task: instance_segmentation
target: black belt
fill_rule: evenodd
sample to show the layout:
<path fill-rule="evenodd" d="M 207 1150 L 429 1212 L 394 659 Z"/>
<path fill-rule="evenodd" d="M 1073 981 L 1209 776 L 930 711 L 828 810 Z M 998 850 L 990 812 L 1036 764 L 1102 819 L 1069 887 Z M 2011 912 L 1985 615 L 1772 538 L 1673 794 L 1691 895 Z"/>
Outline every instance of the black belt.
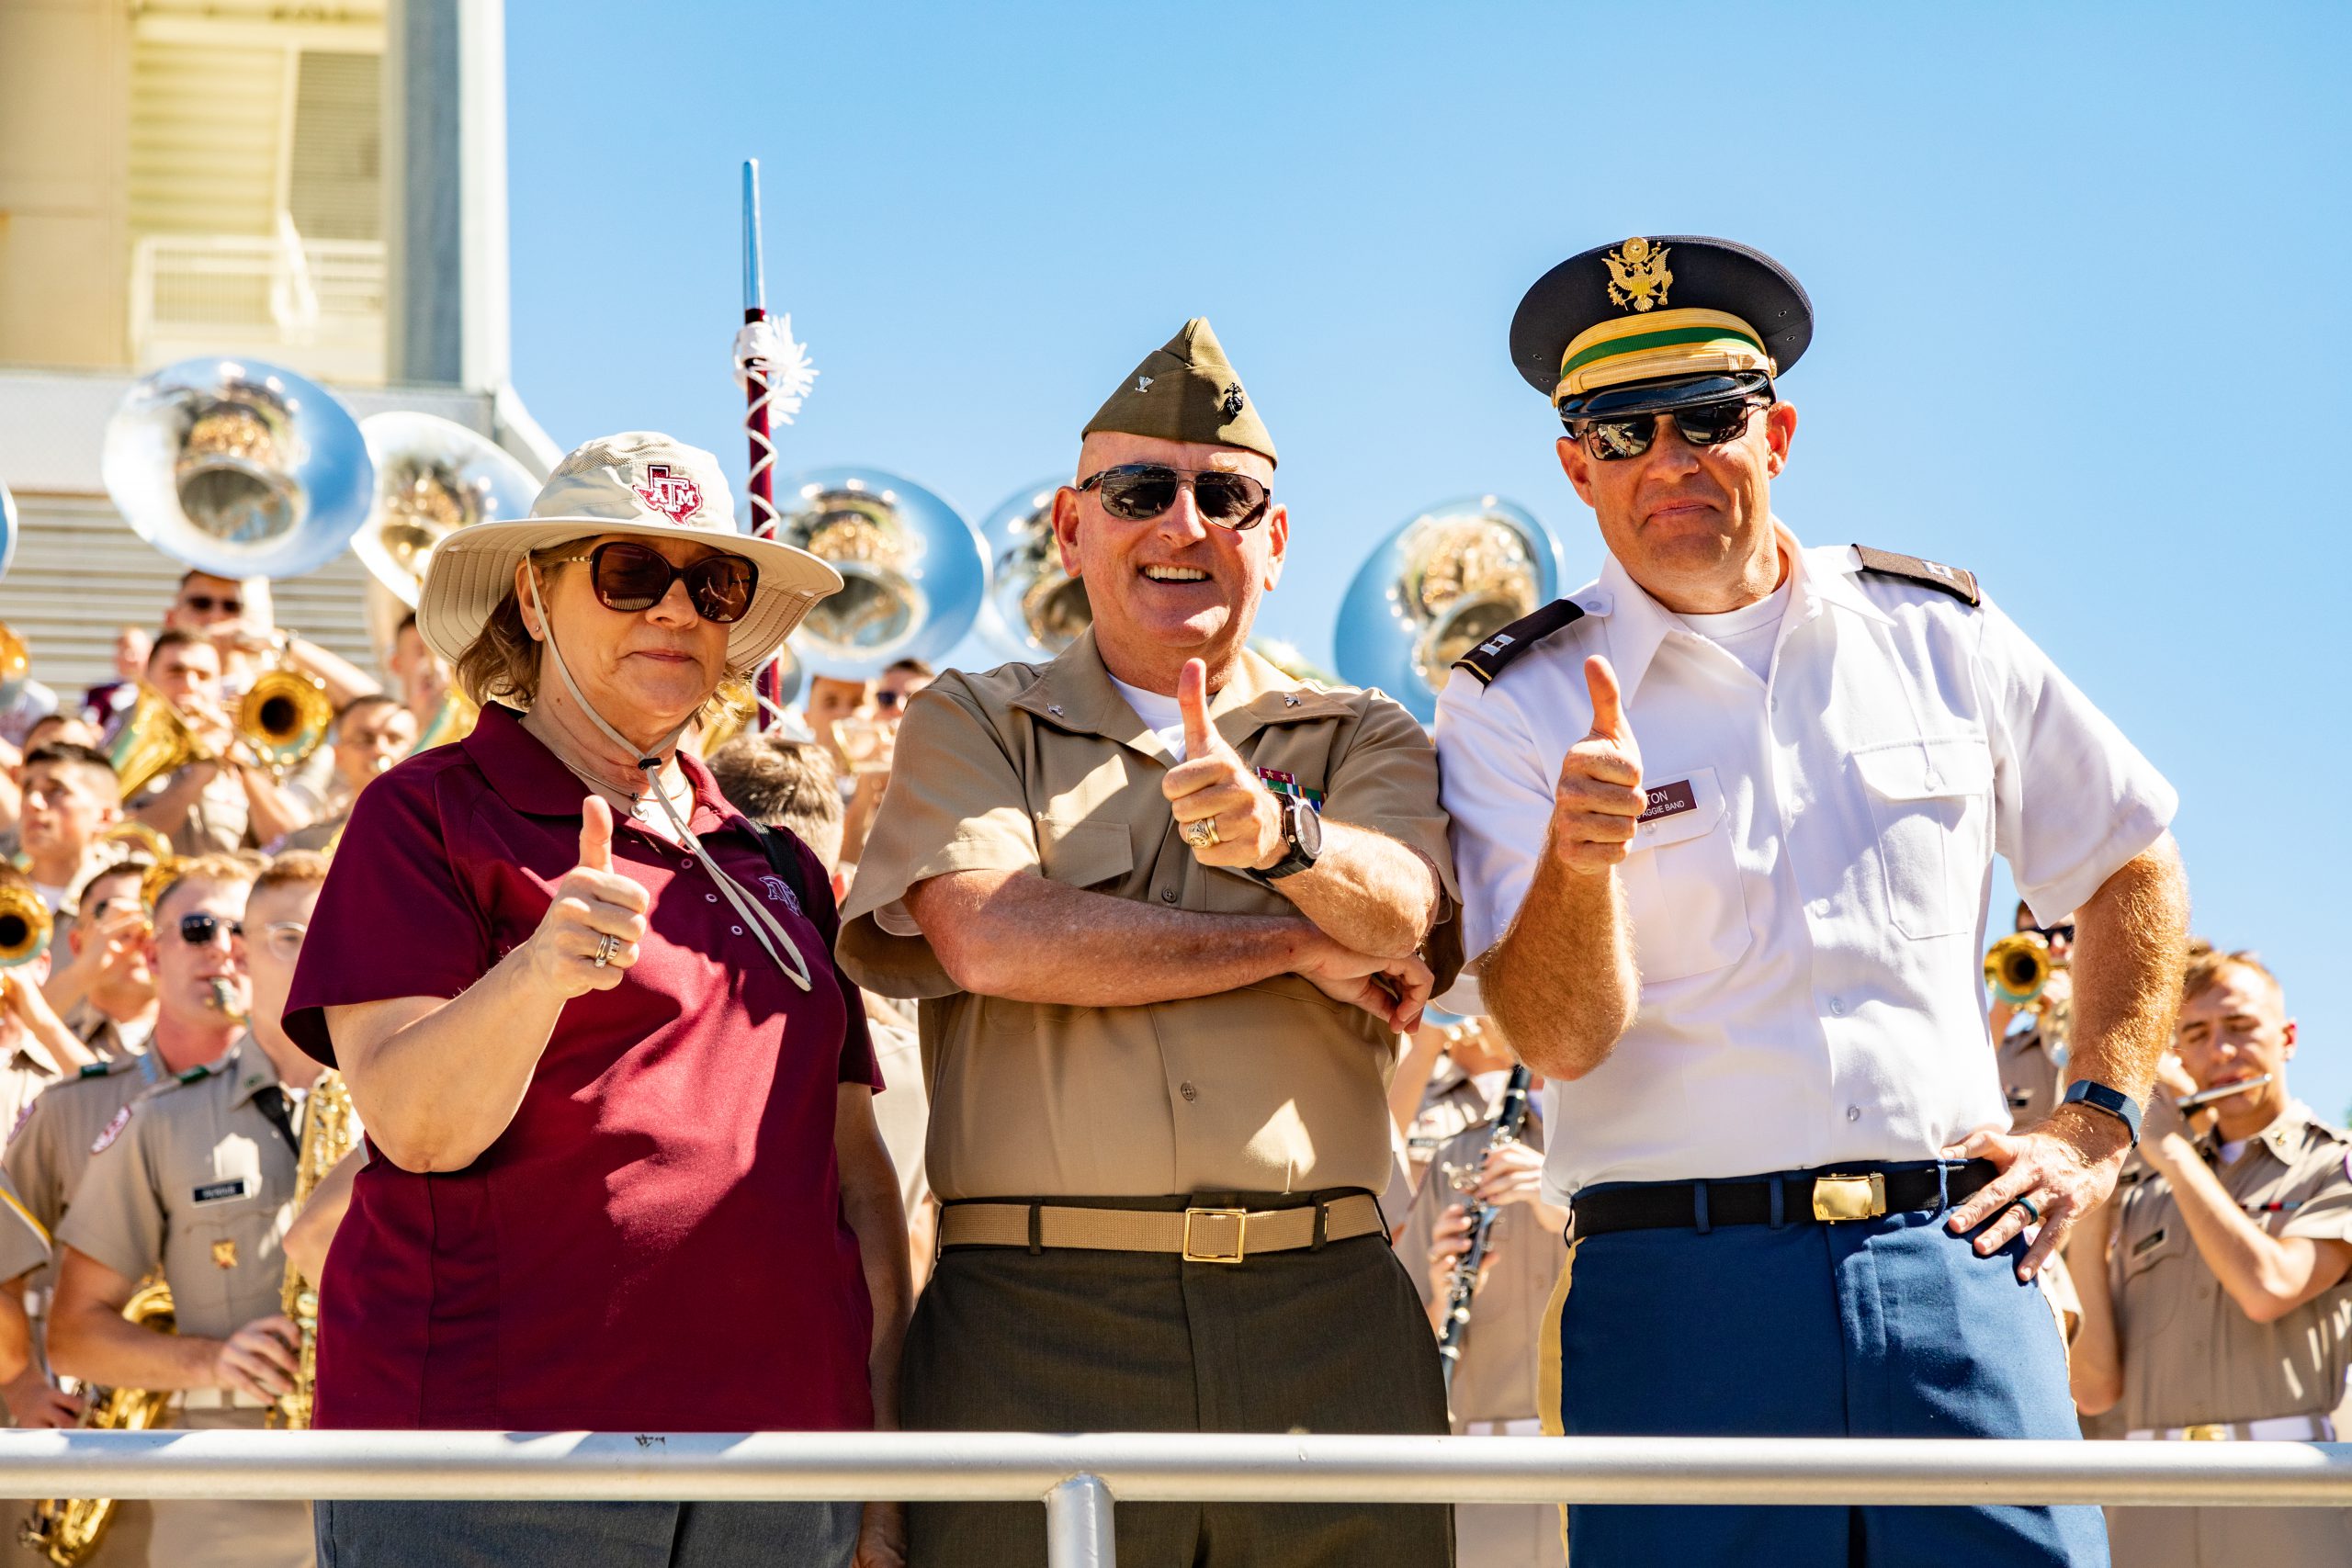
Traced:
<path fill-rule="evenodd" d="M 1976 1159 L 1953 1167 L 1691 1182 L 1646 1183 L 1581 1193 L 1572 1202 L 1573 1234 L 1577 1236 L 1633 1230 L 1823 1223 L 1874 1218 L 1886 1213 L 1930 1211 L 1959 1202 L 1992 1182 L 1998 1170 L 1989 1160 Z M 1780 1190 L 1779 1214 L 1774 1213 L 1774 1188 Z"/>

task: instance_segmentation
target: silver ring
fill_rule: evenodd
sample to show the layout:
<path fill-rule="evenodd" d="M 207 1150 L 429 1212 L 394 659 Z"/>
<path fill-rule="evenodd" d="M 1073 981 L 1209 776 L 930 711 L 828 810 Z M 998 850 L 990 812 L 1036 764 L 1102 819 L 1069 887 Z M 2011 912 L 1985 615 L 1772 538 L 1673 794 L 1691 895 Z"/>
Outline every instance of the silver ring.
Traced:
<path fill-rule="evenodd" d="M 1203 818 L 1186 825 L 1182 833 L 1189 845 L 1196 851 L 1206 850 L 1221 841 L 1214 818 Z"/>
<path fill-rule="evenodd" d="M 619 943 L 618 939 L 611 933 L 602 933 L 599 938 L 593 960 L 594 965 L 600 967 L 608 966 L 618 951 Z"/>
<path fill-rule="evenodd" d="M 2023 1210 L 2027 1216 L 2027 1224 L 2038 1224 L 2041 1216 L 2038 1207 L 2030 1197 L 2020 1196 L 2013 1201 L 2012 1206 Z"/>

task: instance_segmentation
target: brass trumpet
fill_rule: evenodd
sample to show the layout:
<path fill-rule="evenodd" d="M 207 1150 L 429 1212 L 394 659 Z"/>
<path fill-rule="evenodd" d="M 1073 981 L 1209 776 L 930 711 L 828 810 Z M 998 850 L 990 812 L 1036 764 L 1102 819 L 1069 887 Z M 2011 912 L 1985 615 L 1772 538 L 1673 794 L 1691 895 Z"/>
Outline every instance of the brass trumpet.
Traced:
<path fill-rule="evenodd" d="M 133 705 L 122 717 L 108 751 L 119 782 L 121 800 L 132 800 L 153 782 L 195 761 L 210 759 L 213 753 L 198 738 L 178 708 L 144 680 L 137 682 Z"/>
<path fill-rule="evenodd" d="M 281 664 L 261 671 L 241 702 L 236 721 L 238 734 L 264 768 L 278 777 L 305 761 L 325 740 L 334 717 L 334 708 L 321 681 Z"/>
<path fill-rule="evenodd" d="M 2054 966 L 2047 939 L 2037 932 L 2019 931 L 1999 939 L 1988 951 L 1984 961 L 1984 980 L 1998 1000 L 2020 1010 L 2036 1009 Z"/>

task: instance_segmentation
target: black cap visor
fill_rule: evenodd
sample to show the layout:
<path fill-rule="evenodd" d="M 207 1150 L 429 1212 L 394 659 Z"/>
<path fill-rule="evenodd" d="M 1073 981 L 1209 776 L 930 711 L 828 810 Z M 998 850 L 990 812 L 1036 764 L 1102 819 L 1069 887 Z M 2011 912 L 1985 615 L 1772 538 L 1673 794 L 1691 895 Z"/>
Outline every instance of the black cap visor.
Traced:
<path fill-rule="evenodd" d="M 1572 423 L 1587 420 L 1628 418 L 1755 395 L 1773 396 L 1771 378 L 1760 370 L 1666 378 L 1611 387 L 1561 400 L 1557 411 L 1563 422 Z"/>

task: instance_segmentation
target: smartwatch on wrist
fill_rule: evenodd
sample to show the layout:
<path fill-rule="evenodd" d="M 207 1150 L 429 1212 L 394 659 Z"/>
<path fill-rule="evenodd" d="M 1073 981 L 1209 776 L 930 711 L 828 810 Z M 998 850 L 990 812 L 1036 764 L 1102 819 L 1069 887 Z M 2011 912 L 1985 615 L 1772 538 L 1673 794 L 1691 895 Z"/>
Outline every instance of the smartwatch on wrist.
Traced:
<path fill-rule="evenodd" d="M 1319 856 L 1323 841 L 1319 812 L 1309 803 L 1293 795 L 1279 792 L 1276 796 L 1281 814 L 1282 827 L 1287 852 L 1283 859 L 1263 871 L 1250 870 L 1247 874 L 1267 886 L 1278 880 L 1312 868 Z"/>
<path fill-rule="evenodd" d="M 2132 1146 L 2136 1148 L 2141 1141 L 2142 1108 L 2132 1098 L 2106 1085 L 2086 1079 L 2077 1079 L 2067 1086 L 2062 1099 L 2062 1104 L 2082 1103 L 2123 1122 L 2128 1131 Z"/>

